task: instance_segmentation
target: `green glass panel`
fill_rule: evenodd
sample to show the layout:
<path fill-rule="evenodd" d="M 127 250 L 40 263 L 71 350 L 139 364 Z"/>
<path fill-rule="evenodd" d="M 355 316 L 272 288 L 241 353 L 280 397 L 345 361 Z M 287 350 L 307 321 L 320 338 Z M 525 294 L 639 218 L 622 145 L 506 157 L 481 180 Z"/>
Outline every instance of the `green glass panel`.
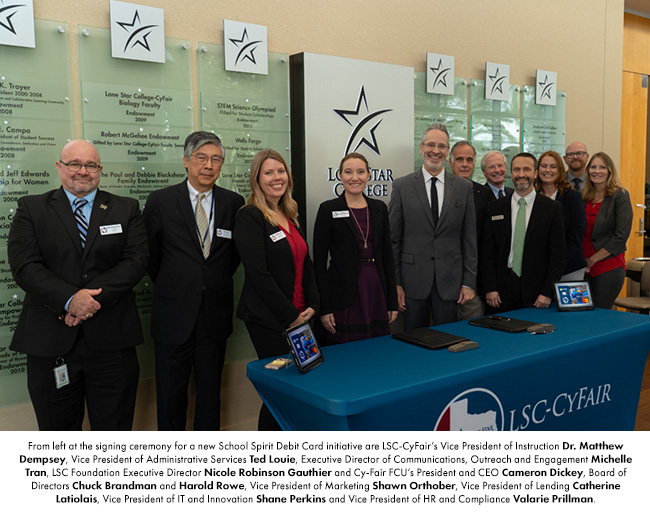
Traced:
<path fill-rule="evenodd" d="M 153 87 L 121 85 L 99 83 L 83 81 L 84 122 L 112 122 L 124 124 L 147 125 L 166 125 L 172 122 L 186 126 L 191 126 L 193 121 L 191 91 L 181 91 Z"/>
<path fill-rule="evenodd" d="M 35 20 L 36 48 L 2 46 L 2 67 L 0 71 L 0 169 L 5 170 L 19 162 L 23 166 L 37 160 L 53 160 L 58 151 L 72 136 L 72 114 L 70 95 L 67 28 L 66 24 L 51 21 Z M 0 184 L 0 190 L 4 190 L 7 184 Z"/>
<path fill-rule="evenodd" d="M 524 142 L 523 146 L 523 150 L 532 154 L 538 157 L 546 151 L 551 150 L 556 152 L 563 157 L 565 150 L 565 144 L 532 144 Z"/>
<path fill-rule="evenodd" d="M 523 119 L 523 144 L 564 146 L 566 132 L 566 128 L 564 122 L 546 121 L 535 119 Z"/>
<path fill-rule="evenodd" d="M 566 91 L 561 90 L 557 90 L 556 99 L 556 106 L 539 105 L 535 103 L 536 97 L 536 87 L 524 86 L 523 91 L 522 115 L 524 119 L 531 119 L 555 121 L 561 123 L 565 123 L 566 107 Z"/>
<path fill-rule="evenodd" d="M 215 131 L 224 144 L 226 155 L 225 163 L 222 168 L 222 172 L 218 180 L 218 185 L 237 192 L 246 199 L 250 193 L 248 178 L 249 171 L 254 155 L 261 150 L 267 148 L 273 148 L 283 155 L 290 165 L 290 134 L 286 132 L 274 132 L 262 131 L 250 132 L 229 130 Z"/>
<path fill-rule="evenodd" d="M 199 52 L 198 56 L 199 68 L 199 86 L 201 93 L 206 93 L 241 99 L 245 97 L 257 99 L 273 98 L 279 100 L 288 100 L 289 90 L 289 67 L 287 54 L 268 52 L 268 75 L 263 75 L 225 71 L 224 50 L 222 45 L 198 42 Z M 210 113 L 209 117 L 215 115 Z"/>
<path fill-rule="evenodd" d="M 110 123 L 85 122 L 84 127 L 84 136 L 98 148 L 103 163 L 106 169 L 110 169 L 107 163 L 120 162 L 120 163 L 129 162 L 134 165 L 172 163 L 183 169 L 182 161 L 184 141 L 191 129 L 185 126 L 160 126 L 150 125 L 144 126 Z"/>
<path fill-rule="evenodd" d="M 467 139 L 468 131 L 467 115 L 465 114 L 434 112 L 415 112 L 414 135 L 418 147 L 422 135 L 429 125 L 433 123 L 442 123 L 446 126 L 450 136 L 451 145 L 455 141 Z"/>
<path fill-rule="evenodd" d="M 253 99 L 236 96 L 228 96 L 201 92 L 202 117 L 205 125 L 214 130 L 217 126 L 224 129 L 249 129 L 255 131 L 290 131 L 289 106 L 288 99 L 277 99 L 273 98 Z"/>
<path fill-rule="evenodd" d="M 520 113 L 520 95 L 521 87 L 517 85 L 510 85 L 509 90 L 509 101 L 486 100 L 485 95 L 485 80 L 470 80 L 470 103 L 469 110 L 471 115 L 489 114 L 492 116 L 498 116 L 519 117 Z"/>
<path fill-rule="evenodd" d="M 254 155 L 261 149 L 272 148 L 280 152 L 290 164 L 290 135 L 289 76 L 288 55 L 269 51 L 268 60 L 269 64 L 268 75 L 262 75 L 225 71 L 223 45 L 199 43 L 199 85 L 201 93 L 201 126 L 203 130 L 212 131 L 220 137 L 226 150 L 225 162 L 217 183 L 221 186 L 236 191 L 246 199 L 250 192 L 248 181 L 249 167 Z"/>
<path fill-rule="evenodd" d="M 415 91 L 414 99 L 416 112 L 427 112 L 431 111 L 442 112 L 456 111 L 456 114 L 461 113 L 466 113 L 468 108 L 468 83 L 467 79 L 461 78 L 455 78 L 454 83 L 454 95 L 431 94 L 426 92 L 426 73 L 418 72 L 415 75 Z"/>
<path fill-rule="evenodd" d="M 110 29 L 86 26 L 79 26 L 79 51 L 80 71 L 82 86 L 84 82 L 89 82 L 127 86 L 158 88 L 186 92 L 191 92 L 191 47 L 189 41 L 173 38 L 165 38 L 166 63 L 156 63 L 115 58 L 111 57 Z M 131 93 L 134 88 L 129 88 L 124 90 Z"/>
<path fill-rule="evenodd" d="M 520 127 L 519 118 L 500 116 L 473 115 L 471 118 L 471 137 L 472 141 L 485 141 L 498 140 L 518 143 L 520 139 Z"/>

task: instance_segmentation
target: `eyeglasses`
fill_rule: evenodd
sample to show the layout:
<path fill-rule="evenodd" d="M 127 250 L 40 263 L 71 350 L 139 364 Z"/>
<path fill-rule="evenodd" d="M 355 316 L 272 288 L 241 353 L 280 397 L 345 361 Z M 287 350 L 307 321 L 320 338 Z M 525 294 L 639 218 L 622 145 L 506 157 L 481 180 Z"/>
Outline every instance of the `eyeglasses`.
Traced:
<path fill-rule="evenodd" d="M 67 162 L 59 161 L 60 163 L 64 165 L 72 172 L 79 172 L 84 167 L 88 173 L 95 173 L 99 171 L 102 167 L 101 165 L 94 163 L 83 164 L 75 162 L 65 163 Z"/>
<path fill-rule="evenodd" d="M 218 155 L 210 156 L 200 153 L 190 155 L 195 158 L 196 162 L 204 166 L 210 159 L 212 165 L 218 165 L 224 162 L 224 158 Z"/>
<path fill-rule="evenodd" d="M 432 150 L 436 149 L 442 151 L 449 148 L 449 145 L 443 144 L 429 143 L 425 143 L 422 145 Z"/>
<path fill-rule="evenodd" d="M 566 154 L 566 157 L 570 158 L 577 157 L 581 158 L 588 154 L 586 153 L 588 152 L 581 151 L 577 151 L 579 152 L 570 152 Z"/>

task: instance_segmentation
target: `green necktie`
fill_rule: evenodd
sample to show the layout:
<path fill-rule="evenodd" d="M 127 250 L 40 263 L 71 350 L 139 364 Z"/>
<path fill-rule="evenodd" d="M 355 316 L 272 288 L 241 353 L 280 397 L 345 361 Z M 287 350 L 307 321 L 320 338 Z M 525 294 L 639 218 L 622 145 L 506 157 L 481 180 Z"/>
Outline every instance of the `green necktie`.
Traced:
<path fill-rule="evenodd" d="M 512 268 L 518 277 L 521 277 L 523 252 L 526 229 L 526 201 L 523 197 L 518 200 L 519 208 L 516 217 L 513 244 L 513 259 Z"/>

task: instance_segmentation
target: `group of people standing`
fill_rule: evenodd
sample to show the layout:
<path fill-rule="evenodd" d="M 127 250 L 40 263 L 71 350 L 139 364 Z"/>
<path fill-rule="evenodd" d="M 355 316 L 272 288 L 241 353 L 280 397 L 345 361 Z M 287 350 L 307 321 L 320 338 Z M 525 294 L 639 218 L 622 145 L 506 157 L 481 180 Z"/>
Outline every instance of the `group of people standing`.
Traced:
<path fill-rule="evenodd" d="M 370 175 L 368 160 L 360 153 L 347 154 L 339 165 L 343 194 L 321 204 L 313 228 L 313 262 L 291 193 L 294 180 L 283 156 L 274 150 L 261 150 L 251 162 L 249 199 L 215 185 L 225 158 L 224 146 L 215 134 L 195 131 L 186 138 L 183 157 L 188 180 L 150 194 L 141 217 L 136 202 L 98 190 L 102 168 L 96 147 L 81 139 L 66 144 L 57 163 L 62 187 L 46 194 L 21 198 L 9 235 L 8 254 L 15 281 L 27 292 L 11 349 L 28 354 L 28 385 L 40 429 L 80 429 L 86 402 L 92 429 L 130 429 L 133 418 L 139 368 L 134 347 L 143 341 L 133 288 L 147 271 L 155 283 L 150 327 L 155 344 L 158 429 L 183 430 L 187 424 L 188 386 L 193 371 L 196 391 L 194 430 L 219 430 L 220 388 L 227 336 L 232 333 L 233 275 L 241 260 L 246 275 L 236 315 L 244 321 L 259 359 L 288 353 L 284 330 L 311 320 L 324 346 L 389 334 L 389 325 L 402 310 L 405 329 L 440 324 L 483 314 L 486 308 L 494 311 L 524 307 L 549 307 L 553 280 L 591 276 L 597 306 L 610 307 L 622 284 L 625 244 L 631 226 L 631 205 L 609 156 L 599 152 L 587 162 L 582 194 L 573 188 L 558 153 L 518 154 L 510 162 L 514 190 L 503 186 L 508 166 L 501 152 L 488 152 L 480 163 L 488 184 L 471 182 L 477 152 L 467 141 L 450 148 L 445 125 L 433 124 L 425 131 L 420 146 L 424 166 L 412 174 L 395 180 L 389 206 L 364 194 Z M 587 150 L 573 150 L 570 144 L 565 159 L 573 173 L 580 171 L 572 163 L 588 159 Z M 263 430 L 278 429 L 275 419 L 263 405 L 258 426 Z M 443 170 L 448 157 L 453 173 Z"/>

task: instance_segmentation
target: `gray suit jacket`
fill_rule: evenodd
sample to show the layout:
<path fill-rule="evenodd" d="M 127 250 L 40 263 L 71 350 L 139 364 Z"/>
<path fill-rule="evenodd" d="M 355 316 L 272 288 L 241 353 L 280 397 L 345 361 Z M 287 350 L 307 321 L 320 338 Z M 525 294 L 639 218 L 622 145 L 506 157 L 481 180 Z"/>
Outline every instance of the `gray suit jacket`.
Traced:
<path fill-rule="evenodd" d="M 394 181 L 389 207 L 390 230 L 397 275 L 397 284 L 402 286 L 407 298 L 424 299 L 429 295 L 435 278 L 439 296 L 446 301 L 457 301 L 462 284 L 476 290 L 477 253 L 476 224 L 472 182 L 445 172 L 444 199 L 438 222 L 435 228 L 421 169 L 412 174 Z"/>
<path fill-rule="evenodd" d="M 626 251 L 626 242 L 630 234 L 633 217 L 633 212 L 628 192 L 624 189 L 620 189 L 613 195 L 605 197 L 603 201 L 595 221 L 591 240 L 596 251 L 604 248 L 614 256 L 621 254 Z"/>

